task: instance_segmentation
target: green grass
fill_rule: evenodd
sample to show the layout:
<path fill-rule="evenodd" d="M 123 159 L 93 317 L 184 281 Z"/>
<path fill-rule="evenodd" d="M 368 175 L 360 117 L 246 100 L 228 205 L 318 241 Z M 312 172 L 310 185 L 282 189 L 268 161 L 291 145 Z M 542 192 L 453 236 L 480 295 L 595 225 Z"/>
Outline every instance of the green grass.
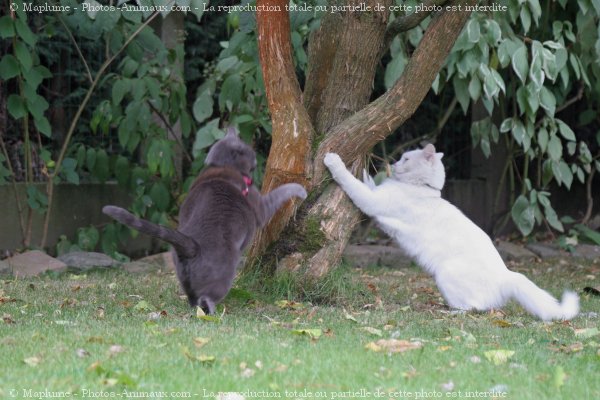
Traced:
<path fill-rule="evenodd" d="M 0 398 L 39 398 L 50 392 L 72 392 L 78 398 L 125 397 L 125 391 L 162 398 L 174 398 L 174 391 L 190 398 L 214 398 L 219 391 L 247 392 L 245 399 L 279 395 L 283 398 L 385 398 L 464 398 L 486 391 L 506 392 L 506 399 L 600 399 L 600 335 L 594 335 L 599 318 L 585 314 L 568 323 L 542 323 L 512 303 L 501 313 L 452 314 L 444 307 L 432 280 L 417 268 L 399 271 L 374 268 L 356 271 L 341 269 L 322 283 L 293 280 L 289 275 L 263 281 L 257 276 L 244 277 L 220 309 L 219 321 L 199 319 L 180 296 L 174 273 L 161 271 L 134 275 L 119 271 L 97 271 L 82 275 L 68 274 L 36 278 L 0 281 L 0 356 Z M 567 286 L 581 292 L 584 286 L 598 286 L 599 265 L 570 262 L 511 266 L 524 272 L 542 287 L 558 296 Z M 391 338 L 422 343 L 422 347 L 400 353 L 376 352 L 365 347 L 371 342 Z M 500 350 L 514 351 L 509 360 L 496 364 L 486 358 L 486 352 Z M 582 295 L 582 312 L 599 312 L 600 299 Z M 287 299 L 297 302 L 276 302 Z"/>

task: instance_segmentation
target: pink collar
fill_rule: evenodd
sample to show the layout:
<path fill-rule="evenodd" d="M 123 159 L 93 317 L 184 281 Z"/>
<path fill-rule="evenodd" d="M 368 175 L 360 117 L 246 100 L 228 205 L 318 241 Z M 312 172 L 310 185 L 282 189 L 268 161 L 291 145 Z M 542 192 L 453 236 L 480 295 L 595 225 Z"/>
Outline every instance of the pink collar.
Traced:
<path fill-rule="evenodd" d="M 246 186 L 242 191 L 243 196 L 247 196 L 249 191 L 249 188 L 252 184 L 252 178 L 249 177 L 245 175 L 243 175 L 243 179 Z"/>

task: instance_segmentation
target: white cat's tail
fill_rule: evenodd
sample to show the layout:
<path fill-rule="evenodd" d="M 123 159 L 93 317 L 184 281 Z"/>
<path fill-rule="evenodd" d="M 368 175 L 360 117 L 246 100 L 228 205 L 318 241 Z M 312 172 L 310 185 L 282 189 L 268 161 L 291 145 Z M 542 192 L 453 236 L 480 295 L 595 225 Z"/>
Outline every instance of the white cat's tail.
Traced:
<path fill-rule="evenodd" d="M 561 303 L 547 292 L 537 286 L 525 276 L 519 273 L 511 272 L 510 289 L 516 301 L 522 305 L 527 311 L 545 321 L 552 320 L 570 320 L 578 314 L 579 310 L 579 298 L 574 292 L 564 291 Z"/>

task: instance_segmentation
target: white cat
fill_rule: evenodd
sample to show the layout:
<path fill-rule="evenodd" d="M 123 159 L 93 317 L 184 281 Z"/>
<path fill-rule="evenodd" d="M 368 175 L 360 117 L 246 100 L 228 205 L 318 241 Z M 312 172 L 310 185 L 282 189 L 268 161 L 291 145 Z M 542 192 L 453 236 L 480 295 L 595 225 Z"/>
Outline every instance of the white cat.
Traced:
<path fill-rule="evenodd" d="M 377 186 L 365 172 L 365 183 L 360 182 L 347 169 L 338 154 L 328 153 L 323 160 L 333 177 L 358 208 L 378 222 L 380 227 L 389 235 L 434 278 L 441 293 L 450 307 L 463 310 L 488 310 L 502 307 L 509 299 L 514 299 L 529 312 L 544 320 L 570 319 L 577 315 L 579 308 L 579 298 L 575 293 L 567 291 L 563 295 L 561 303 L 521 274 L 508 270 L 489 237 L 452 204 L 441 198 L 441 192 L 445 179 L 444 167 L 441 161 L 443 153 L 436 153 L 433 145 L 429 144 L 423 149 L 406 152 L 393 167 L 392 176 Z"/>

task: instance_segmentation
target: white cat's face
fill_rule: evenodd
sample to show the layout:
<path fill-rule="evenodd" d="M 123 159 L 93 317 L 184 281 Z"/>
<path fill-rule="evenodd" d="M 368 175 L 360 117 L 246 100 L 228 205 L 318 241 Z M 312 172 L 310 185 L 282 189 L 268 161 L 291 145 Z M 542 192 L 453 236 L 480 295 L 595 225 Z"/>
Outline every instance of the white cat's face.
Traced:
<path fill-rule="evenodd" d="M 401 182 L 421 186 L 430 186 L 436 189 L 440 190 L 444 187 L 445 175 L 444 167 L 441 161 L 444 153 L 436 153 L 434 145 L 428 144 L 424 149 L 405 152 L 399 161 L 393 165 L 393 178 Z"/>

